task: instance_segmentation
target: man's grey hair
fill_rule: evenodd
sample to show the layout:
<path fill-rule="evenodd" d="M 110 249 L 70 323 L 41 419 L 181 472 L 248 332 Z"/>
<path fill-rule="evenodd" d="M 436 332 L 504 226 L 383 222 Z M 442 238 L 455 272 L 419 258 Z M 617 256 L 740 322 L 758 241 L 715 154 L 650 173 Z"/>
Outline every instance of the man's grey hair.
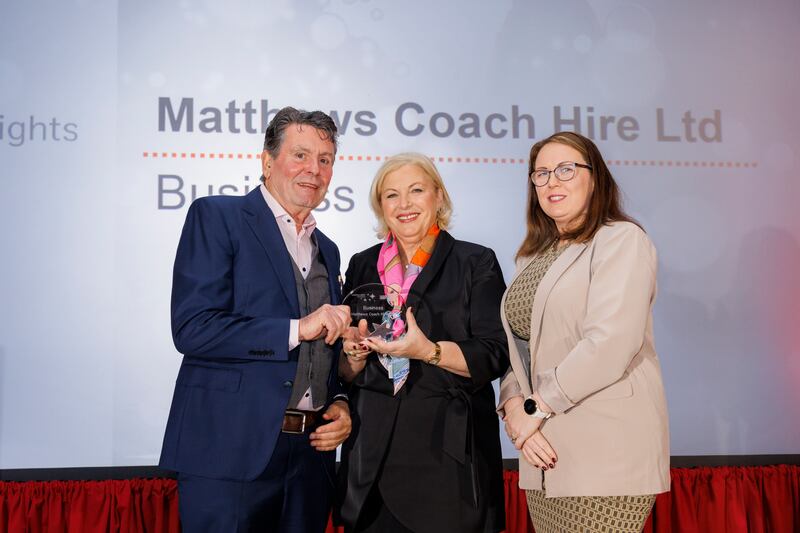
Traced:
<path fill-rule="evenodd" d="M 334 156 L 338 147 L 338 131 L 335 123 L 330 116 L 321 111 L 311 111 L 299 110 L 292 107 L 284 107 L 275 115 L 268 125 L 265 132 L 264 149 L 275 159 L 278 155 L 284 139 L 286 127 L 292 124 L 312 127 L 318 130 L 326 140 L 330 140 L 334 146 Z"/>

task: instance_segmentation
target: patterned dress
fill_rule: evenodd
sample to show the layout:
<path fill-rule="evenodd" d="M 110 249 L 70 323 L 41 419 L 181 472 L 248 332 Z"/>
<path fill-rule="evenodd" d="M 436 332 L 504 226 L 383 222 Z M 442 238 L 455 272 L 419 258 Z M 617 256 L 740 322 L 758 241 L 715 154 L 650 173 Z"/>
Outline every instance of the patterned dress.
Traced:
<path fill-rule="evenodd" d="M 526 490 L 527 504 L 536 533 L 607 533 L 640 533 L 656 499 L 656 495 L 620 496 L 601 497 L 587 496 L 546 498 L 546 489 L 543 478 L 542 490 Z M 533 301 L 539 284 L 546 273 L 566 247 L 559 248 L 554 246 L 535 257 L 511 285 L 506 296 L 504 311 L 518 346 L 523 345 L 527 348 L 527 342 L 530 338 L 530 326 Z M 528 371 L 530 367 L 530 353 L 526 348 L 521 355 Z"/>

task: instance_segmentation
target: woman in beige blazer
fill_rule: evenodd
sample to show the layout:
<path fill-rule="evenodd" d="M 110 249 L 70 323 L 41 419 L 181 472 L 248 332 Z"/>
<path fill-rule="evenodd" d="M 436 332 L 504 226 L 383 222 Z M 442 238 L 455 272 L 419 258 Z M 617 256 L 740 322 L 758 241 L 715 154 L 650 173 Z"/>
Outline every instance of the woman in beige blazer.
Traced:
<path fill-rule="evenodd" d="M 656 252 L 645 232 L 622 211 L 619 190 L 597 147 L 589 138 L 563 131 L 535 144 L 530 151 L 529 174 L 528 231 L 517 257 L 517 270 L 502 302 L 502 317 L 510 348 L 511 368 L 502 381 L 498 408 L 508 434 L 520 453 L 520 487 L 526 489 L 529 509 L 537 533 L 580 531 L 641 531 L 657 494 L 670 490 L 668 418 L 659 362 L 654 348 L 652 310 L 656 289 Z"/>

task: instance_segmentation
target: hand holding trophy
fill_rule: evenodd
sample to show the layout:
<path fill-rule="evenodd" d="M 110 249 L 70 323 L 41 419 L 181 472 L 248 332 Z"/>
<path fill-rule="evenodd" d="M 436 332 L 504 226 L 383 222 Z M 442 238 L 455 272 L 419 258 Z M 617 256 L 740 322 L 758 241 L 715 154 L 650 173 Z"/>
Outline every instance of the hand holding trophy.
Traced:
<path fill-rule="evenodd" d="M 378 283 L 368 283 L 355 288 L 343 298 L 343 304 L 349 306 L 351 311 L 352 325 L 358 327 L 360 335 L 365 338 L 377 338 L 386 342 L 396 341 L 406 334 L 406 324 L 405 319 L 406 307 L 402 296 L 395 288 Z M 394 355 L 378 354 L 378 359 L 387 371 L 389 378 L 393 381 L 395 394 L 399 391 L 408 375 L 409 363 L 406 357 Z"/>
<path fill-rule="evenodd" d="M 352 325 L 357 327 L 363 319 L 367 324 L 367 337 L 378 337 L 388 342 L 399 338 L 405 333 L 406 329 L 404 318 L 406 308 L 400 293 L 394 288 L 377 283 L 368 283 L 355 288 L 343 298 L 343 304 L 350 307 L 351 313 Z"/>

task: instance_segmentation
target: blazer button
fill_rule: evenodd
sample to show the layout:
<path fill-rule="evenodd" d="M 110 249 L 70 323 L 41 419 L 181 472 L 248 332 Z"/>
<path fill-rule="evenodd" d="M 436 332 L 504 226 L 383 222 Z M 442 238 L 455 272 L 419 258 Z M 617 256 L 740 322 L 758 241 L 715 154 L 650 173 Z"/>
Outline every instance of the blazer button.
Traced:
<path fill-rule="evenodd" d="M 283 383 L 283 385 L 284 387 L 289 388 L 293 386 L 293 382 L 290 380 L 288 380 Z"/>

